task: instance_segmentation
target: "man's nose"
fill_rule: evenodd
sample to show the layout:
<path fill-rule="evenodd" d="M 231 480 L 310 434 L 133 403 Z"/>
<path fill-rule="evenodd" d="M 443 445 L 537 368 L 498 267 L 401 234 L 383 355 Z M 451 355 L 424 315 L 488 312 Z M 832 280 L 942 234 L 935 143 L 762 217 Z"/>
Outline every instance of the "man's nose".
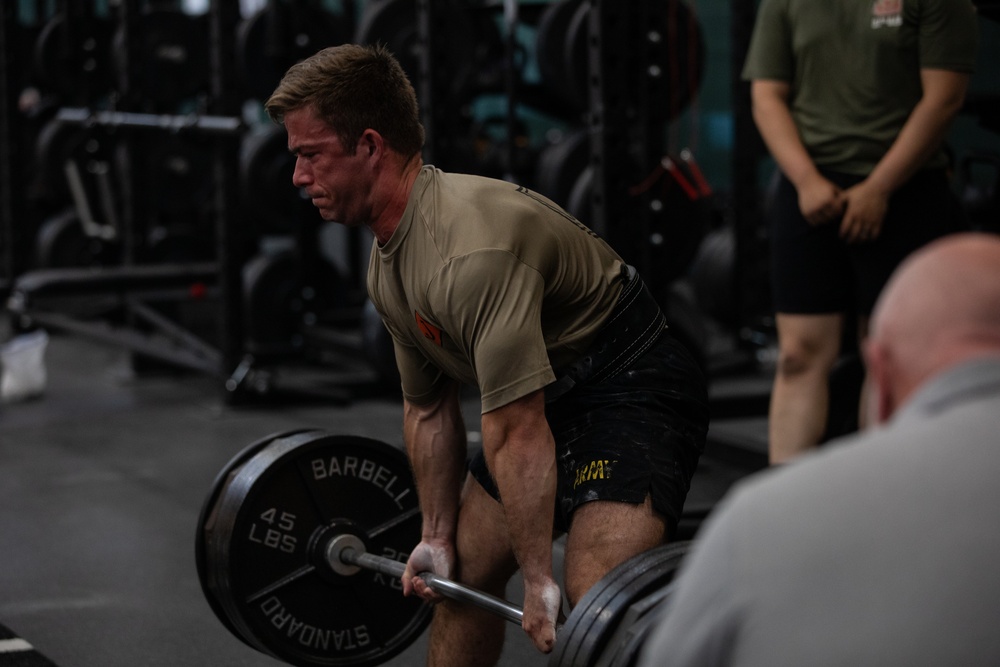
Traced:
<path fill-rule="evenodd" d="M 306 187 L 311 182 L 311 178 L 306 168 L 302 166 L 302 159 L 296 158 L 292 179 L 293 185 L 299 188 Z"/>

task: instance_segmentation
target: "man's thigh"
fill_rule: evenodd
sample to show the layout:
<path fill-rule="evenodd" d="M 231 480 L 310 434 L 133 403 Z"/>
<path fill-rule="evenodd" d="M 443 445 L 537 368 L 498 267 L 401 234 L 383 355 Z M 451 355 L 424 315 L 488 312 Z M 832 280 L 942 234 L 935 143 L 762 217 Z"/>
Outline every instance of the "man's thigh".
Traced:
<path fill-rule="evenodd" d="M 567 538 L 565 558 L 565 587 L 571 606 L 575 606 L 583 595 L 608 572 L 621 563 L 638 554 L 653 548 L 667 541 L 667 524 L 665 518 L 652 508 L 651 499 L 647 497 L 645 503 L 636 504 L 607 501 L 593 501 L 580 506 L 574 513 Z"/>

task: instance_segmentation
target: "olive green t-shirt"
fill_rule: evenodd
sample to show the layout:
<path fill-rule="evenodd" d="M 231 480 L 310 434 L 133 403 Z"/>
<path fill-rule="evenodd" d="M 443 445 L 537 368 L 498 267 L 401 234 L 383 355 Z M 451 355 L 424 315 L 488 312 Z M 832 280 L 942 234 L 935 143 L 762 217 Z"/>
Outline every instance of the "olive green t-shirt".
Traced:
<path fill-rule="evenodd" d="M 546 198 L 515 184 L 477 176 L 446 173 L 426 165 L 417 177 L 398 228 L 383 247 L 373 244 L 368 280 L 369 295 L 392 335 L 405 399 L 424 404 L 436 398 L 448 377 L 480 388 L 483 413 L 499 408 L 554 381 L 553 369 L 574 361 L 585 349 L 612 310 L 621 288 L 621 258 L 600 238 Z"/>
<path fill-rule="evenodd" d="M 972 72 L 979 38 L 974 6 L 969 0 L 763 0 L 760 5 L 743 72 L 743 79 L 779 80 L 791 84 L 790 110 L 804 144 L 816 164 L 847 173 L 866 175 L 887 151 L 922 94 L 920 70 L 925 68 Z M 947 161 L 942 149 L 924 166 L 941 168 Z"/>

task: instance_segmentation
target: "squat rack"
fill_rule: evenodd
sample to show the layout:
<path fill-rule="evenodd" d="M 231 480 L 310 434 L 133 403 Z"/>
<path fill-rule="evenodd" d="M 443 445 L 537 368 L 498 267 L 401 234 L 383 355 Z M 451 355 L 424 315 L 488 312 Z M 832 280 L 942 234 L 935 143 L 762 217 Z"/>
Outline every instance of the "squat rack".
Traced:
<path fill-rule="evenodd" d="M 120 266 L 91 269 L 47 269 L 27 271 L 14 253 L 26 245 L 18 223 L 25 211 L 23 175 L 15 166 L 21 157 L 14 137 L 18 103 L 12 87 L 19 82 L 15 72 L 28 70 L 11 56 L 18 29 L 17 3 L 4 3 L 0 18 L 1 59 L 0 81 L 0 211 L 3 233 L 3 273 L 9 280 L 8 310 L 14 315 L 16 328 L 48 326 L 93 337 L 164 361 L 224 379 L 237 368 L 243 356 L 241 272 L 245 244 L 235 218 L 239 138 L 245 129 L 240 114 L 240 100 L 236 98 L 233 27 L 239 18 L 238 0 L 212 0 L 208 13 L 209 28 L 210 88 L 206 114 L 184 116 L 136 112 L 142 93 L 137 84 L 140 63 L 139 0 L 122 0 L 116 8 L 122 43 L 119 66 L 123 73 L 114 111 L 62 107 L 56 114 L 60 121 L 85 127 L 109 127 L 128 135 L 147 132 L 190 133 L 207 138 L 211 144 L 214 196 L 216 257 L 214 263 L 143 265 L 135 263 L 136 240 L 133 233 L 143 214 L 143 204 L 129 175 L 136 158 L 129 143 L 124 141 L 118 158 L 123 166 L 118 184 L 121 205 L 123 260 Z M 217 346 L 205 341 L 143 304 L 146 297 L 187 296 L 192 292 L 219 297 Z M 125 326 L 89 321 L 59 311 L 59 300 L 86 294 L 118 297 L 127 312 Z M 230 386 L 226 396 L 230 401 L 239 397 L 238 387 Z M 67 12 L 70 5 L 64 2 L 57 8 Z M 73 21 L 67 21 L 66 30 L 74 30 Z M 146 330 L 134 326 L 142 321 Z"/>

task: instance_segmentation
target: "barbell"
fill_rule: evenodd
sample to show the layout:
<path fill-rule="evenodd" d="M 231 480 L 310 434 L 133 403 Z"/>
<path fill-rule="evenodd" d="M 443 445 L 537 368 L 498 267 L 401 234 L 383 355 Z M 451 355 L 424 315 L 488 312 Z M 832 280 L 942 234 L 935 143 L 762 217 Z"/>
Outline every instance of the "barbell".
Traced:
<path fill-rule="evenodd" d="M 219 472 L 201 509 L 196 536 L 196 562 L 203 591 L 212 610 L 229 631 L 252 648 L 294 665 L 378 665 L 406 650 L 425 630 L 434 607 L 417 598 L 402 596 L 400 579 L 411 548 L 419 542 L 422 521 L 409 462 L 401 449 L 367 438 L 308 429 L 267 436 L 242 450 Z M 551 666 L 632 665 L 653 614 L 669 598 L 670 582 L 688 549 L 685 541 L 645 551 L 613 569 L 584 595 L 561 627 L 549 662 Z M 520 626 L 522 609 L 506 601 L 432 573 L 421 574 L 430 587 L 444 596 L 482 608 Z"/>

